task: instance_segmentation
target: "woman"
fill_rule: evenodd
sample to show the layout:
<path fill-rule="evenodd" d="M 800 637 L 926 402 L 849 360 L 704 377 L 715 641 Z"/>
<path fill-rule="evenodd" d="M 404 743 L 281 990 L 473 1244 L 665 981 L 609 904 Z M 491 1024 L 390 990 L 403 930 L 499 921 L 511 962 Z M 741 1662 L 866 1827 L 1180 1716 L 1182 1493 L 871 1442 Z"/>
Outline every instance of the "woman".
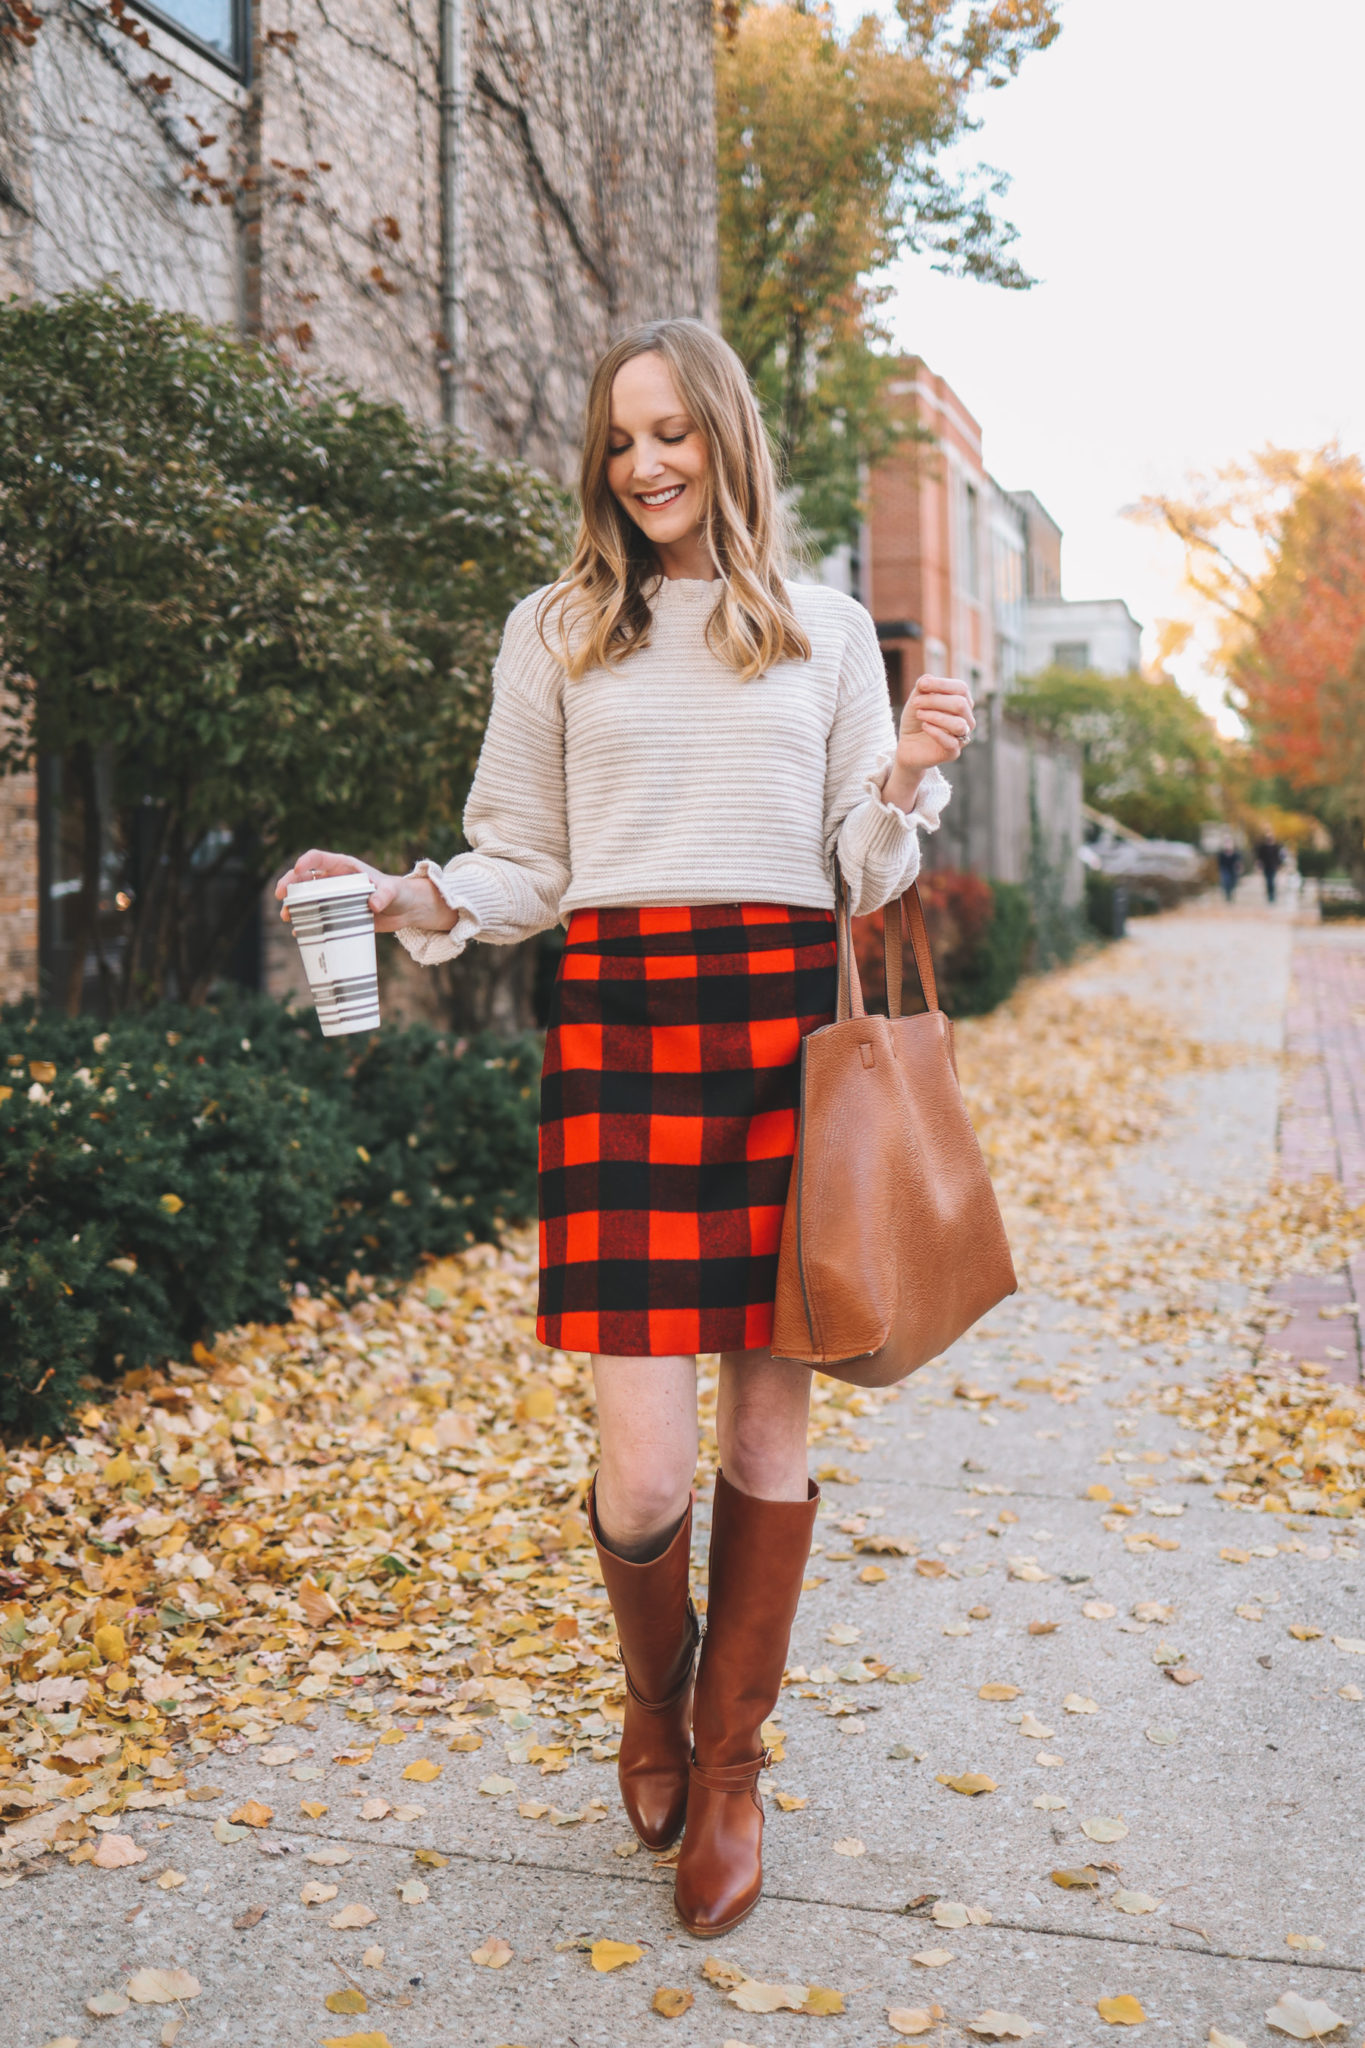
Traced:
<path fill-rule="evenodd" d="M 491 714 L 463 825 L 471 852 L 398 878 L 372 870 L 375 920 L 426 964 L 455 958 L 471 939 L 514 944 L 562 920 L 568 928 L 545 1051 L 540 1149 L 541 1267 L 538 1336 L 545 1345 L 592 1353 L 601 1459 L 589 1498 L 591 1526 L 619 1633 L 628 1693 L 618 1764 L 623 1802 L 641 1840 L 661 1849 L 685 1829 L 674 1893 L 683 1923 L 697 1936 L 728 1932 L 761 1895 L 761 1727 L 777 1700 L 820 1496 L 806 1474 L 810 1373 L 769 1353 L 779 1231 L 794 1149 L 801 1036 L 831 1019 L 835 1007 L 834 858 L 858 913 L 875 910 L 907 888 L 919 869 L 918 827 L 934 829 L 948 790 L 937 764 L 957 757 L 975 722 L 964 684 L 922 676 L 895 733 L 874 628 L 865 610 L 827 586 L 785 582 L 774 471 L 756 403 L 737 357 L 698 322 L 666 319 L 632 331 L 607 351 L 592 379 L 584 438 L 579 536 L 568 573 L 512 611 L 495 671 Z M 689 1583 L 698 1352 L 721 1353 L 707 1627 L 700 1649 Z M 310 850 L 281 881 L 359 867 L 352 858 Z"/>

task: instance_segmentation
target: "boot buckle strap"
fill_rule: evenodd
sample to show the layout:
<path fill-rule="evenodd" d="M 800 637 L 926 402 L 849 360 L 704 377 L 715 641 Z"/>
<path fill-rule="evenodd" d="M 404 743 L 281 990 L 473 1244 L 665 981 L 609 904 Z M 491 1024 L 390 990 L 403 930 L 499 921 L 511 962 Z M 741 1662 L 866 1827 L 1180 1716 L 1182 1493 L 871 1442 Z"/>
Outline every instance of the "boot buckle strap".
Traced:
<path fill-rule="evenodd" d="M 706 1789 L 719 1792 L 744 1791 L 753 1787 L 759 1774 L 771 1764 L 772 1750 L 765 1748 L 759 1757 L 735 1764 L 719 1766 L 703 1766 L 694 1758 L 691 1765 L 692 1774 L 697 1783 Z"/>

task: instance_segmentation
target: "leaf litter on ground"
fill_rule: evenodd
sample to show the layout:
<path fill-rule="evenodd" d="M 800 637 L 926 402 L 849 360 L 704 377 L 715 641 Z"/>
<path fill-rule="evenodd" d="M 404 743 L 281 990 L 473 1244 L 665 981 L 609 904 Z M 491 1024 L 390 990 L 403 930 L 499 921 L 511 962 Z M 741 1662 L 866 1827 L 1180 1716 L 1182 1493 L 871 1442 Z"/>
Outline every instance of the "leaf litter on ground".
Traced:
<path fill-rule="evenodd" d="M 251 1748 L 283 1764 L 288 1736 L 324 1701 L 365 1714 L 369 1687 L 384 1686 L 412 1714 L 443 1715 L 451 1749 L 481 1746 L 473 1709 L 558 1715 L 566 1755 L 613 1756 L 625 1697 L 613 1625 L 601 1602 L 584 1509 L 595 1436 L 587 1359 L 534 1349 L 535 1236 L 521 1230 L 425 1267 L 404 1287 L 353 1275 L 343 1289 L 295 1295 L 288 1319 L 229 1330 L 164 1368 L 142 1368 L 90 1396 L 61 1441 L 0 1448 L 0 1707 L 9 1710 L 9 1751 L 0 1753 L 0 1872 L 51 1851 L 88 1852 L 92 1818 L 180 1805 L 186 1752 Z M 1220 1341 L 1251 1362 L 1279 1316 L 1270 1288 L 1290 1273 L 1337 1271 L 1365 1237 L 1365 1220 L 1328 1180 L 1211 1195 L 1136 1226 L 1112 1170 L 1120 1150 L 1160 1133 L 1170 1080 L 1247 1056 L 1185 1038 L 1162 1013 L 1092 985 L 1080 992 L 1067 972 L 1029 982 L 997 1013 L 958 1028 L 962 1078 L 1026 1287 L 1104 1310 L 1114 1331 L 1178 1370 L 1194 1342 Z M 1365 1396 L 1306 1374 L 1246 1371 L 1202 1387 L 1165 1386 L 1155 1399 L 1212 1440 L 1206 1473 L 1243 1504 L 1360 1517 L 1365 1500 Z M 816 1380 L 811 1440 L 838 1454 L 885 1397 Z M 715 1361 L 702 1361 L 703 1416 L 714 1412 Z M 858 1475 L 831 1455 L 829 1484 L 852 1484 Z M 245 1825 L 219 1819 L 219 1839 L 240 1840 Z M 72 1753 L 71 1744 L 93 1736 L 108 1748 Z M 1278 1468 L 1291 1459 L 1303 1476 L 1286 1483 Z M 1038 1383 L 1065 1395 L 1064 1374 Z M 708 1428 L 702 1465 L 716 1463 Z"/>

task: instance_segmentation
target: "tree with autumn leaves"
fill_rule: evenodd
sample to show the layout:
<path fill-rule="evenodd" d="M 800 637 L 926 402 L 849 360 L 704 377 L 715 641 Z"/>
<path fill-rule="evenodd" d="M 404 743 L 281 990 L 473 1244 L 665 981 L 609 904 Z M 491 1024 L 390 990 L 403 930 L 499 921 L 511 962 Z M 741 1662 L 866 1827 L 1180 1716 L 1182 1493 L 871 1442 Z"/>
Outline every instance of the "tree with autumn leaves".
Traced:
<path fill-rule="evenodd" d="M 992 0 L 963 9 L 958 0 L 897 0 L 894 28 L 870 13 L 841 35 L 827 5 L 797 0 L 790 4 L 731 4 L 720 8 L 716 84 L 723 329 L 756 383 L 811 540 L 824 549 L 852 536 L 859 521 L 862 468 L 885 454 L 903 429 L 891 416 L 884 388 L 895 367 L 878 314 L 888 295 L 885 270 L 902 252 L 924 252 L 939 269 L 1020 290 L 1032 282 L 1010 251 L 1016 233 L 997 211 L 1007 180 L 992 170 L 950 173 L 947 154 L 975 129 L 977 95 L 1008 84 L 1029 52 L 1045 49 L 1058 35 L 1057 0 Z"/>
<path fill-rule="evenodd" d="M 1365 469 L 1359 457 L 1330 446 L 1304 454 L 1271 449 L 1196 486 L 1188 497 L 1148 499 L 1144 511 L 1175 534 L 1185 547 L 1189 582 L 1221 621 L 1220 654 L 1232 703 L 1247 723 L 1253 770 L 1318 816 L 1331 832 L 1338 858 L 1357 881 L 1365 885 Z"/>

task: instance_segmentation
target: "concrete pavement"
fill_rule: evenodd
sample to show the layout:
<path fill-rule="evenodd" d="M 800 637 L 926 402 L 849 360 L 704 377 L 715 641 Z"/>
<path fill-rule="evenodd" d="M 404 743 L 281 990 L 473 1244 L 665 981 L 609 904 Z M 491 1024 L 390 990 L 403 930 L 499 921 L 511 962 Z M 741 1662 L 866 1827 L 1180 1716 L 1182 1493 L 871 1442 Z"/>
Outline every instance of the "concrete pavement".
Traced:
<path fill-rule="evenodd" d="M 1191 2048 L 1215 2029 L 1254 2048 L 1280 2040 L 1263 2016 L 1286 1991 L 1326 2003 L 1347 2022 L 1333 2041 L 1365 2040 L 1365 1902 L 1360 1841 L 1365 1749 L 1364 1657 L 1335 1646 L 1365 1637 L 1360 1521 L 1244 1514 L 1193 1473 L 1207 1446 L 1148 1398 L 1157 1378 L 1209 1376 L 1236 1359 L 1217 1338 L 1174 1373 L 1122 1332 L 1111 1313 L 1023 1292 L 814 1463 L 832 1468 L 779 1713 L 784 1749 L 772 1786 L 803 1806 L 768 1803 L 766 1901 L 732 1938 L 693 1943 L 672 1920 L 669 1870 L 632 1845 L 606 1760 L 545 1775 L 523 1754 L 551 1728 L 513 1707 L 477 1715 L 483 1748 L 459 1753 L 383 1692 L 360 1723 L 329 1708 L 270 1748 L 197 1759 L 190 1782 L 220 1793 L 132 1823 L 145 1863 L 103 1872 L 52 1861 L 0 1893 L 4 2044 L 32 2048 L 64 2038 L 150 2048 L 183 2012 L 175 2047 L 280 2048 L 382 2034 L 393 2048 L 610 2048 L 644 2038 L 702 2048 L 825 2040 L 834 2048 L 884 2048 L 903 2038 L 962 2043 L 987 2008 L 1022 2016 L 1059 2048 L 1089 2048 L 1113 2035 L 1097 2004 L 1128 1994 L 1142 2006 L 1136 2033 Z M 1171 1083 L 1172 1115 L 1158 1139 L 1131 1149 L 1118 1171 L 1135 1233 L 1211 1187 L 1231 1206 L 1254 1201 L 1274 1169 L 1282 1044 L 1296 932 L 1291 920 L 1204 908 L 1147 923 L 1078 978 L 1097 1000 L 1124 989 L 1235 1056 Z M 834 1987 L 845 2009 L 829 2017 L 738 2010 L 701 1969 L 718 1959 L 761 1981 Z M 188 1968 L 203 1988 L 185 2007 L 141 2005 L 96 2019 L 85 2000 L 145 1967 Z M 582 1942 L 638 1944 L 641 1960 L 598 1974 Z M 1086 1490 L 1141 1482 L 1131 1496 L 1142 1512 L 1122 1520 Z M 989 1924 L 936 1925 L 936 1901 L 985 1908 Z M 675 2020 L 650 2010 L 658 1986 L 690 1991 L 695 2003 Z M 943 2018 L 910 2037 L 887 2016 L 938 2005 Z M 273 1809 L 262 1829 L 222 1827 L 248 1798 Z M 369 2009 L 335 2017 L 323 2000 L 354 1985 Z M 513 1950 L 501 1968 L 470 1961 L 492 1936 Z M 376 1915 L 361 1929 L 328 1925 L 350 1903 Z M 982 1774 L 995 1789 L 968 1796 L 940 1780 Z M 443 1766 L 430 1784 L 401 1777 L 422 1756 Z M 1089 1867 L 1095 1881 L 1062 1889 L 1050 1873 Z M 853 1547 L 871 1536 L 898 1539 L 912 1555 Z M 301 1902 L 307 1883 L 338 1887 L 322 1904 Z M 365 1801 L 389 1802 L 386 1818 L 362 1819 Z"/>

